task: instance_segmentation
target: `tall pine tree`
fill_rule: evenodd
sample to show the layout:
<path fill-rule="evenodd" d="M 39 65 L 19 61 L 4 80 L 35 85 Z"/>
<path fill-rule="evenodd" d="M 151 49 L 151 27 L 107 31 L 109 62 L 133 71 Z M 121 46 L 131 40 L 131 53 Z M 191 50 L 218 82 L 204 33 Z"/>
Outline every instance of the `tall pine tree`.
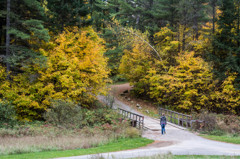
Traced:
<path fill-rule="evenodd" d="M 238 11 L 234 3 L 234 0 L 223 0 L 221 6 L 220 5 L 221 14 L 218 21 L 217 22 L 219 31 L 215 36 L 213 43 L 214 49 L 215 50 L 213 54 L 212 55 L 212 59 L 214 62 L 214 68 L 218 78 L 222 80 L 225 78 L 227 73 L 232 72 L 237 72 L 240 77 L 239 49 L 237 37 L 240 36 L 237 34 L 238 30 L 237 28 L 236 30 L 236 23 L 238 19 L 237 15 Z"/>
<path fill-rule="evenodd" d="M 64 30 L 64 27 L 70 26 L 74 26 L 83 27 L 90 24 L 91 22 L 91 18 L 87 19 L 86 17 L 89 13 L 90 15 L 91 8 L 90 3 L 92 0 L 89 3 L 88 0 L 70 0 L 72 1 L 64 0 L 47 0 L 47 5 L 46 5 L 48 9 L 47 13 L 48 19 L 48 25 L 50 30 L 56 33 L 60 32 Z"/>
<path fill-rule="evenodd" d="M 6 41 L 5 45 L 6 55 L 7 71 L 11 70 L 13 72 L 20 71 L 20 67 L 25 67 L 33 62 L 37 62 L 44 59 L 38 51 L 40 46 L 43 41 L 49 41 L 48 29 L 47 31 L 44 26 L 43 21 L 45 17 L 44 9 L 41 4 L 39 0 L 25 0 L 21 1 L 13 0 L 6 0 L 5 5 L 7 6 L 1 10 L 1 17 L 5 16 L 6 24 L 2 27 L 7 29 L 5 30 L 6 34 Z"/>

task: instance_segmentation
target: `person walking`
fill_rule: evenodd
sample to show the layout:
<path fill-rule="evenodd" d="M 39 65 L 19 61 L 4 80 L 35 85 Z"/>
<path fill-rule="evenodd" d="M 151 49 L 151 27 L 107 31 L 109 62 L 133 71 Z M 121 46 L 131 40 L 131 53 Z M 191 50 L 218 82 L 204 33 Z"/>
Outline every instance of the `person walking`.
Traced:
<path fill-rule="evenodd" d="M 165 125 L 166 127 L 167 121 L 167 120 L 164 113 L 163 113 L 161 118 L 160 119 L 160 123 L 162 132 L 162 136 L 164 134 L 166 134 Z"/>

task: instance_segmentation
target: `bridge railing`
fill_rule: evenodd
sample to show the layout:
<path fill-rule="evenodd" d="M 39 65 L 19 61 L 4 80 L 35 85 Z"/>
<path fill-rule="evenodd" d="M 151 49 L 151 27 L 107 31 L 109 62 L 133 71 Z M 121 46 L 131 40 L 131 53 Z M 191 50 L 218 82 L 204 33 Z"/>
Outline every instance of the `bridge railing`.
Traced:
<path fill-rule="evenodd" d="M 140 129 L 143 129 L 144 127 L 144 116 L 142 116 L 138 114 L 133 113 L 129 111 L 119 108 L 118 107 L 118 112 L 124 117 L 122 118 L 126 118 L 130 120 L 131 120 L 131 126 L 136 127 Z"/>
<path fill-rule="evenodd" d="M 190 128 L 188 127 L 192 127 L 192 122 L 195 122 L 192 120 L 192 116 L 181 113 L 178 113 L 178 112 L 166 109 L 160 107 L 159 110 L 159 116 L 161 117 L 163 113 L 164 113 L 167 119 L 167 121 L 183 127 Z"/>

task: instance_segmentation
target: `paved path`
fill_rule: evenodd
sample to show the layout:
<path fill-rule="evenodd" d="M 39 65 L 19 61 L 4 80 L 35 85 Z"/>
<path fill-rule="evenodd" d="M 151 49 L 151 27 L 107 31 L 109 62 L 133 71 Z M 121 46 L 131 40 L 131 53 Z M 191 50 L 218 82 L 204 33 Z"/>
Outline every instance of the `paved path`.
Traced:
<path fill-rule="evenodd" d="M 171 153 L 174 155 L 223 155 L 236 156 L 240 156 L 240 145 L 231 144 L 220 142 L 205 139 L 183 129 L 179 129 L 174 125 L 169 123 L 166 127 L 166 135 L 161 135 L 160 130 L 159 120 L 158 120 L 145 116 L 144 122 L 145 126 L 150 129 L 143 133 L 143 137 L 155 140 L 156 142 L 151 145 L 133 150 L 129 150 L 117 152 L 106 153 L 94 155 L 89 155 L 72 157 L 64 158 L 65 159 L 88 159 L 97 158 L 101 156 L 107 159 L 116 159 L 133 158 L 149 156 Z M 141 114 L 129 107 L 125 104 L 116 99 L 114 104 L 114 108 L 120 107 L 120 108 L 139 114 Z M 99 96 L 99 100 L 105 102 L 104 96 Z"/>

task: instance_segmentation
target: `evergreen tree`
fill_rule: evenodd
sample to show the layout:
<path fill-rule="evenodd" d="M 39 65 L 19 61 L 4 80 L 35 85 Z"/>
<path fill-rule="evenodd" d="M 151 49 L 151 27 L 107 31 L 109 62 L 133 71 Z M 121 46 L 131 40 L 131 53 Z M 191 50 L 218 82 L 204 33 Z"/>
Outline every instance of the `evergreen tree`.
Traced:
<path fill-rule="evenodd" d="M 237 43 L 236 55 L 235 59 L 236 57 L 236 63 L 238 67 L 238 74 L 239 72 L 238 78 L 236 78 L 236 83 L 240 83 L 240 73 L 239 73 L 240 71 L 240 0 L 235 0 L 236 14 L 235 13 L 236 17 L 235 27 L 236 29 L 235 28 L 236 32 L 236 37 L 235 39 Z"/>
<path fill-rule="evenodd" d="M 47 0 L 47 4 L 48 12 L 47 10 L 48 21 L 48 25 L 50 30 L 55 32 L 56 33 L 60 32 L 64 30 L 64 27 L 70 26 L 74 26 L 83 27 L 88 25 L 91 23 L 91 19 L 84 18 L 90 13 L 90 3 L 86 0 L 70 0 L 72 1 L 64 0 Z"/>
<path fill-rule="evenodd" d="M 221 14 L 218 21 L 217 22 L 219 31 L 216 35 L 214 39 L 213 44 L 215 51 L 212 55 L 212 61 L 213 59 L 215 65 L 214 66 L 215 72 L 220 79 L 222 80 L 224 79 L 227 72 L 235 72 L 240 73 L 239 52 L 238 40 L 236 40 L 237 36 L 236 31 L 238 32 L 238 29 L 234 29 L 236 28 L 235 24 L 236 24 L 238 18 L 236 13 L 238 13 L 234 4 L 234 0 L 223 0 L 220 9 L 222 13 Z"/>
<path fill-rule="evenodd" d="M 162 16 L 165 21 L 170 24 L 171 29 L 174 31 L 176 31 L 176 26 L 178 22 L 179 18 L 178 11 L 177 7 L 178 7 L 179 0 L 161 0 L 159 1 L 160 5 L 160 10 L 162 10 Z"/>
<path fill-rule="evenodd" d="M 138 27 L 142 30 L 141 31 L 145 32 L 145 31 L 149 32 L 149 39 L 152 44 L 153 42 L 153 35 L 160 30 L 160 28 L 165 26 L 167 23 L 164 16 L 166 12 L 160 2 L 162 1 L 160 0 L 147 0 L 143 2 L 142 8 L 140 21 L 140 25 L 142 25 L 142 27 Z"/>
<path fill-rule="evenodd" d="M 91 16 L 93 23 L 94 27 L 99 31 L 101 30 L 104 35 L 106 30 L 108 30 L 108 32 L 107 34 L 109 34 L 110 29 L 107 29 L 107 25 L 111 25 L 112 28 L 114 24 L 113 20 L 116 19 L 123 22 L 122 23 L 123 25 L 128 24 L 123 20 L 124 18 L 122 13 L 120 13 L 120 8 L 122 8 L 123 1 L 121 0 L 91 0 L 91 5 L 92 11 Z"/>
<path fill-rule="evenodd" d="M 5 51 L 4 47 L 5 49 L 6 36 L 6 32 L 5 28 L 6 24 L 6 1 L 4 0 L 0 0 L 0 55 L 2 55 L 0 61 L 1 63 L 2 61 L 2 56 L 5 55 Z"/>
<path fill-rule="evenodd" d="M 193 35 L 194 33 L 193 38 L 193 40 L 198 40 L 199 36 L 199 32 L 201 28 L 204 24 L 205 23 L 208 21 L 206 13 L 206 4 L 205 6 L 206 0 L 194 0 L 192 3 L 192 7 L 191 5 L 192 11 L 192 21 Z"/>
<path fill-rule="evenodd" d="M 121 28 L 120 28 L 117 26 L 113 26 L 110 28 L 111 27 L 106 28 L 104 34 L 102 34 L 102 35 L 106 42 L 106 47 L 107 49 L 105 53 L 105 56 L 108 57 L 108 66 L 111 70 L 111 76 L 115 76 L 119 74 L 118 70 L 120 63 L 121 57 L 122 59 L 124 47 L 120 45 L 120 43 L 123 37 L 121 35 Z M 118 80 L 117 78 L 116 80 Z"/>
<path fill-rule="evenodd" d="M 211 6 L 212 10 L 212 33 L 214 34 L 215 33 L 215 29 L 216 15 L 216 8 L 218 5 L 218 1 L 220 0 L 209 0 L 209 5 Z"/>
<path fill-rule="evenodd" d="M 6 59 L 9 59 L 10 51 L 10 32 L 9 34 L 10 28 L 10 17 L 11 5 L 11 1 L 9 0 L 7 0 L 7 6 L 6 21 Z M 8 61 L 6 63 L 6 68 L 8 74 L 10 70 L 10 65 Z M 9 80 L 9 75 L 7 77 Z"/>
<path fill-rule="evenodd" d="M 7 67 L 7 71 L 9 71 L 11 66 L 12 71 L 19 71 L 21 67 L 25 67 L 32 62 L 36 62 L 40 59 L 41 60 L 45 59 L 37 51 L 40 45 L 43 41 L 48 41 L 49 39 L 48 31 L 44 27 L 43 22 L 44 16 L 44 9 L 41 4 L 38 0 L 25 0 L 21 1 L 13 0 L 7 0 L 8 3 L 4 2 L 7 7 L 0 11 L 2 16 L 9 20 L 6 25 L 3 26 L 3 28 L 7 28 L 6 32 L 6 47 Z M 11 38 L 11 43 L 9 42 Z"/>
<path fill-rule="evenodd" d="M 180 0 L 179 3 L 177 10 L 178 10 L 179 18 L 178 28 L 179 32 L 179 41 L 181 41 L 181 50 L 184 51 L 186 47 L 186 39 L 192 34 L 189 34 L 189 31 L 191 30 L 187 29 L 191 26 L 192 18 L 192 11 L 191 4 L 192 0 Z"/>

